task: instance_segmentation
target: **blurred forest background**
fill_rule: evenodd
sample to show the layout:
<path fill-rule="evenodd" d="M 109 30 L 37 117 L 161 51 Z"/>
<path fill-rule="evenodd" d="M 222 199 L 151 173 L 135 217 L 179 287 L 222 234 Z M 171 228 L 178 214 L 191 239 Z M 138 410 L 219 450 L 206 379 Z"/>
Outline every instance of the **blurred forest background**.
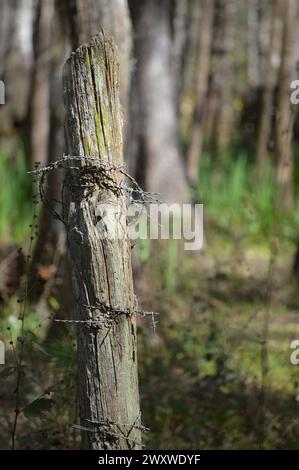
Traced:
<path fill-rule="evenodd" d="M 71 325 L 53 322 L 54 317 L 72 318 L 72 296 L 63 225 L 40 203 L 29 171 L 39 164 L 44 165 L 61 157 L 65 151 L 62 87 L 62 67 L 70 52 L 102 29 L 114 37 L 119 49 L 121 69 L 121 100 L 124 117 L 125 160 L 128 170 L 146 190 L 160 193 L 163 200 L 170 202 L 192 201 L 204 204 L 204 248 L 198 252 L 184 252 L 177 241 L 163 242 L 162 248 L 143 240 L 132 250 L 136 293 L 143 308 L 160 312 L 155 332 L 150 321 L 141 318 L 138 325 L 139 372 L 143 424 L 151 429 L 144 437 L 145 446 L 158 449 L 233 448 L 299 449 L 299 368 L 290 363 L 290 341 L 299 338 L 299 220 L 298 201 L 299 179 L 299 119 L 296 106 L 290 104 L 291 82 L 299 77 L 299 3 L 295 0 L 0 0 L 0 78 L 5 84 L 5 104 L 0 106 L 0 338 L 7 344 L 6 365 L 0 367 L 0 448 L 10 448 L 15 416 L 16 393 L 21 406 L 14 437 L 16 448 L 49 449 L 71 449 L 80 447 L 75 327 Z M 59 174 L 50 172 L 44 200 L 52 207 L 59 207 L 60 185 Z M 23 356 L 20 370 L 15 364 L 21 347 Z M 22 315 L 26 315 L 25 329 L 21 331 Z"/>

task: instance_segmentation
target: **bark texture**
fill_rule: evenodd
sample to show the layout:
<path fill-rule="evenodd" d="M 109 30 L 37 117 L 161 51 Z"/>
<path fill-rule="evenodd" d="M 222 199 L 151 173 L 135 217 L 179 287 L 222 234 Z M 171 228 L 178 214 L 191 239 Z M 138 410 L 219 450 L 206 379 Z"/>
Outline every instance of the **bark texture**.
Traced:
<path fill-rule="evenodd" d="M 146 0 L 142 3 L 132 0 L 130 4 L 135 32 L 135 56 L 137 60 L 132 90 L 132 105 L 130 137 L 131 148 L 127 151 L 131 161 L 135 162 L 135 173 L 139 181 L 150 191 L 159 193 L 161 199 L 167 202 L 174 202 L 181 203 L 187 201 L 186 184 L 186 178 L 181 155 L 179 139 L 179 121 L 177 101 L 177 88 L 172 66 L 172 6 L 170 0 Z"/>
<path fill-rule="evenodd" d="M 125 211 L 125 195 L 110 188 L 110 183 L 120 183 L 119 172 L 111 170 L 109 183 L 106 178 L 101 178 L 98 186 L 91 189 L 84 188 L 82 176 L 88 171 L 88 163 L 81 161 L 77 163 L 81 171 L 73 171 L 66 180 L 67 202 L 67 236 L 73 273 L 73 285 L 77 317 L 81 320 L 108 320 L 100 326 L 81 323 L 78 327 L 78 348 L 80 383 L 80 412 L 84 449 L 140 449 L 140 414 L 137 369 L 136 331 L 130 245 L 127 237 L 121 239 L 102 236 L 110 230 L 125 230 L 119 223 L 112 228 L 104 218 L 97 217 L 97 209 L 101 204 L 118 205 Z M 99 163 L 123 164 L 122 138 L 122 122 L 119 98 L 119 88 L 118 62 L 114 44 L 102 33 L 91 40 L 90 44 L 81 46 L 67 61 L 64 71 L 64 91 L 66 114 L 66 135 L 68 152 L 73 155 L 88 156 L 99 156 Z"/>
<path fill-rule="evenodd" d="M 127 0 L 63 0 L 66 1 L 67 13 L 70 23 L 71 42 L 74 49 L 87 42 L 103 28 L 108 34 L 112 36 L 119 50 L 119 55 L 121 75 L 122 79 L 120 85 L 120 95 L 121 103 L 125 111 L 127 111 L 130 80 L 131 56 L 132 41 L 131 32 L 131 22 L 128 7 Z"/>

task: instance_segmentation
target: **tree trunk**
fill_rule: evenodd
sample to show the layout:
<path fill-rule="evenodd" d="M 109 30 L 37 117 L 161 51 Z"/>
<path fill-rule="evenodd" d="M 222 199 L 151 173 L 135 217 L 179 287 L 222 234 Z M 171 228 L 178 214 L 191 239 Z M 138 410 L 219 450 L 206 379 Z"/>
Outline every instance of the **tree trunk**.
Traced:
<path fill-rule="evenodd" d="M 226 49 L 225 38 L 227 18 L 226 13 L 226 8 L 228 0 L 214 0 L 214 11 L 213 26 L 212 47 L 211 70 L 209 87 L 207 99 L 205 120 L 204 125 L 204 131 L 206 147 L 210 150 L 214 147 L 217 142 L 217 132 L 216 134 L 218 118 L 217 118 L 220 106 L 223 87 L 227 86 L 223 79 L 222 75 L 225 68 L 226 56 Z"/>
<path fill-rule="evenodd" d="M 172 22 L 171 1 L 146 0 L 141 4 L 135 0 L 130 3 L 135 31 L 135 54 L 137 61 L 132 92 L 135 96 L 134 109 L 131 118 L 133 124 L 129 138 L 133 145 L 129 151 L 135 155 L 131 157 L 136 163 L 136 175 L 139 181 L 150 191 L 159 193 L 159 198 L 167 202 L 175 202 L 180 203 L 187 200 L 186 187 L 186 181 L 180 149 L 179 134 L 179 122 L 175 78 L 172 72 L 172 41 L 171 28 Z"/>
<path fill-rule="evenodd" d="M 234 84 L 233 69 L 233 61 L 232 52 L 234 48 L 234 43 L 235 33 L 234 29 L 236 20 L 236 0 L 222 0 L 223 4 L 223 30 L 221 68 L 221 79 L 219 111 L 216 120 L 217 125 L 216 130 L 216 135 L 217 151 L 221 154 L 225 154 L 227 151 L 232 138 L 232 132 L 234 116 L 233 103 Z"/>
<path fill-rule="evenodd" d="M 247 68 L 248 70 L 248 83 L 250 88 L 256 89 L 260 84 L 261 75 L 260 52 L 260 42 L 259 33 L 260 27 L 259 8 L 259 4 L 258 0 L 247 0 L 247 22 L 248 34 L 247 38 L 248 58 Z"/>
<path fill-rule="evenodd" d="M 0 80 L 4 80 L 5 86 L 6 103 L 5 106 L 0 106 L 0 137 L 5 147 L 5 153 L 14 160 L 18 147 L 20 137 L 27 144 L 27 136 L 24 128 L 28 129 L 27 123 L 28 113 L 28 106 L 32 65 L 32 44 L 30 30 L 31 32 L 32 14 L 33 10 L 32 5 L 32 0 L 2 0 L 0 3 Z M 26 152 L 28 149 L 28 144 L 26 146 Z"/>
<path fill-rule="evenodd" d="M 102 27 L 113 35 L 121 49 L 121 70 L 122 76 L 120 85 L 122 92 L 121 96 L 123 107 L 127 107 L 129 72 L 129 63 L 131 48 L 131 30 L 127 4 L 126 0 L 90 0 L 86 1 L 78 0 L 67 0 L 56 4 L 55 15 L 53 27 L 52 55 L 50 63 L 51 67 L 49 77 L 51 91 L 49 101 L 49 129 L 48 164 L 61 157 L 64 151 L 63 138 L 63 111 L 61 77 L 62 67 L 66 56 L 65 51 L 71 42 L 74 49 L 84 42 L 88 42 Z M 35 246 L 31 264 L 30 287 L 30 300 L 35 303 L 40 297 L 53 278 L 60 270 L 67 271 L 67 265 L 64 253 L 65 249 L 63 228 L 58 220 L 50 216 L 48 208 L 43 205 L 39 226 L 39 235 Z M 59 177 L 59 172 L 49 172 L 47 179 L 46 196 L 52 208 L 56 211 L 61 211 L 57 202 L 61 199 Z M 65 318 L 69 310 L 68 299 L 66 295 L 68 291 L 67 286 L 69 276 L 65 275 L 63 284 L 56 295 L 62 304 Z"/>
<path fill-rule="evenodd" d="M 173 37 L 174 35 L 173 43 L 172 66 L 172 70 L 175 78 L 176 84 L 176 90 L 178 98 L 177 103 L 179 106 L 180 96 L 182 91 L 183 83 L 182 77 L 185 64 L 184 55 L 185 50 L 187 41 L 187 29 L 188 7 L 188 0 L 174 0 Z"/>
<path fill-rule="evenodd" d="M 80 401 L 80 412 L 84 449 L 140 449 L 140 414 L 137 369 L 136 339 L 136 327 L 130 245 L 126 234 L 122 239 L 110 236 L 110 229 L 118 233 L 127 229 L 119 222 L 114 222 L 113 228 L 101 217 L 96 215 L 101 204 L 115 205 L 125 212 L 125 194 L 112 188 L 122 181 L 119 172 L 114 170 L 103 176 L 99 164 L 110 164 L 121 165 L 123 161 L 122 140 L 122 122 L 118 88 L 119 80 L 115 48 L 111 40 L 102 33 L 90 41 L 90 45 L 82 45 L 67 61 L 64 72 L 64 90 L 66 114 L 66 135 L 68 152 L 73 155 L 98 157 L 98 163 L 81 160 L 77 163 L 79 169 L 68 174 L 65 184 L 67 191 L 66 205 L 67 235 L 73 274 L 73 285 L 77 319 L 83 321 L 94 320 L 97 324 L 79 323 L 78 328 L 78 346 Z M 89 171 L 97 171 L 98 183 L 91 189 L 84 186 Z"/>
<path fill-rule="evenodd" d="M 120 99 L 123 108 L 127 114 L 131 67 L 131 58 L 132 40 L 131 23 L 127 0 L 66 0 L 67 12 L 70 23 L 71 42 L 74 49 L 87 42 L 103 28 L 108 34 L 112 36 L 119 50 L 121 79 L 120 90 Z"/>
<path fill-rule="evenodd" d="M 270 46 L 268 62 L 266 69 L 261 118 L 258 131 L 257 152 L 257 170 L 259 174 L 266 161 L 267 149 L 270 136 L 273 117 L 274 105 L 274 94 L 277 81 L 278 73 L 281 60 L 281 47 L 283 23 L 283 18 L 284 0 L 276 0 L 273 8 Z"/>
<path fill-rule="evenodd" d="M 276 145 L 275 150 L 278 169 L 278 181 L 283 193 L 283 199 L 287 206 L 292 205 L 294 197 L 294 166 L 292 148 L 292 142 L 295 113 L 291 106 L 290 99 L 290 84 L 295 72 L 295 62 L 293 59 L 293 44 L 297 13 L 297 0 L 286 0 L 284 3 L 284 29 L 283 34 L 282 57 L 279 78 L 279 83 L 276 126 Z"/>
<path fill-rule="evenodd" d="M 49 128 L 49 121 L 50 115 L 49 111 L 50 87 L 50 75 L 51 53 L 50 49 L 51 43 L 52 23 L 54 15 L 54 0 L 39 0 L 36 6 L 35 24 L 35 28 L 33 40 L 34 48 L 34 59 L 32 85 L 29 101 L 29 154 L 32 168 L 36 162 L 40 162 L 43 167 L 47 163 Z"/>
<path fill-rule="evenodd" d="M 11 40 L 14 36 L 15 30 L 15 11 L 19 6 L 19 2 L 16 0 L 2 0 L 0 7 L 0 77 L 2 81 L 4 79 L 5 71 L 5 64 L 8 53 L 11 47 Z"/>
<path fill-rule="evenodd" d="M 53 283 L 52 281 L 58 270 L 58 266 L 64 265 L 65 261 L 65 233 L 64 228 L 60 220 L 52 216 L 51 212 L 61 213 L 61 208 L 59 202 L 61 199 L 61 176 L 59 172 L 48 172 L 45 190 L 45 197 L 48 203 L 43 205 L 39 220 L 38 237 L 34 246 L 29 277 L 29 298 L 31 302 L 37 302 L 43 293 L 46 286 Z M 62 27 L 61 19 L 56 9 L 53 24 L 53 39 L 51 43 L 51 54 L 49 80 L 49 88 L 50 92 L 49 103 L 49 139 L 47 151 L 47 163 L 50 164 L 62 157 L 64 151 L 65 153 L 63 127 L 64 117 L 62 83 L 62 71 L 64 62 L 67 56 L 66 52 L 67 46 L 65 35 Z M 69 276 L 65 276 L 62 288 L 60 290 L 60 301 L 70 290 L 66 288 L 69 280 Z M 65 307 L 63 309 L 65 317 L 71 306 L 63 302 Z"/>
<path fill-rule="evenodd" d="M 195 98 L 196 105 L 195 106 L 193 124 L 193 128 L 191 136 L 191 141 L 187 156 L 187 162 L 188 176 L 192 184 L 196 184 L 198 173 L 198 169 L 199 161 L 202 149 L 203 137 L 203 133 L 204 111 L 208 89 L 208 85 L 210 66 L 211 50 L 214 10 L 214 0 L 205 0 L 201 19 L 200 46 L 198 62 L 197 81 L 196 85 Z"/>
<path fill-rule="evenodd" d="M 191 140 L 193 125 L 194 112 L 196 104 L 194 97 L 194 91 L 196 88 L 198 76 L 198 61 L 200 50 L 201 17 L 202 9 L 200 3 L 196 0 L 189 0 L 188 5 L 186 23 L 186 42 L 184 56 L 184 68 L 183 73 L 180 79 L 182 83 L 182 94 L 180 107 L 181 115 L 181 121 L 180 123 L 181 133 L 184 140 L 189 143 Z"/>

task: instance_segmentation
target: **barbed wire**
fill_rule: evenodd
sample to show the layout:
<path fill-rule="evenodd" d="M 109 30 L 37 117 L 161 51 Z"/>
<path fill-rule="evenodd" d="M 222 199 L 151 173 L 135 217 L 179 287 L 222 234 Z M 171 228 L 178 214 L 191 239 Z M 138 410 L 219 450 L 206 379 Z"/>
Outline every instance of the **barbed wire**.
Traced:
<path fill-rule="evenodd" d="M 64 222 L 63 218 L 51 206 L 45 187 L 45 177 L 51 171 L 59 169 L 67 170 L 69 173 L 67 178 L 69 189 L 74 190 L 75 188 L 87 190 L 87 197 L 93 193 L 97 188 L 102 189 L 107 189 L 115 193 L 125 193 L 128 198 L 128 203 L 139 205 L 152 202 L 161 202 L 158 198 L 158 193 L 153 193 L 144 191 L 137 182 L 125 169 L 124 165 L 104 161 L 95 156 L 89 156 L 67 155 L 64 154 L 62 158 L 52 162 L 46 166 L 41 168 L 36 168 L 28 173 L 39 177 L 39 190 L 42 201 L 54 216 Z M 125 179 L 127 179 L 130 185 L 125 184 L 123 180 L 117 182 L 113 177 L 113 172 L 117 172 Z M 74 178 L 80 178 L 78 184 L 70 180 L 71 172 L 75 173 Z M 73 162 L 84 162 L 88 164 L 75 166 L 68 163 Z M 63 205 L 63 201 L 53 201 Z"/>
<path fill-rule="evenodd" d="M 110 309 L 103 312 L 99 312 L 103 315 L 100 318 L 78 319 L 56 318 L 56 314 L 52 311 L 51 315 L 54 321 L 58 323 L 62 323 L 80 325 L 82 324 L 88 326 L 96 326 L 100 327 L 104 326 L 106 327 L 110 326 L 113 322 L 117 321 L 117 317 L 120 315 L 124 315 L 129 316 L 133 314 L 139 315 L 144 318 L 147 317 L 152 317 L 152 323 L 153 329 L 155 332 L 158 321 L 154 318 L 160 313 L 152 311 L 135 310 L 125 309 L 125 310 L 109 308 Z M 89 306 L 85 305 L 86 308 L 99 310 L 101 308 L 98 306 Z"/>
<path fill-rule="evenodd" d="M 150 193 L 143 190 L 137 182 L 125 169 L 124 164 L 117 164 L 102 160 L 97 156 L 63 155 L 63 157 L 56 160 L 43 167 L 37 167 L 28 173 L 36 176 L 39 180 L 39 191 L 41 200 L 53 216 L 57 219 L 66 224 L 63 214 L 65 205 L 63 201 L 63 193 L 67 184 L 69 191 L 86 190 L 85 198 L 87 198 L 92 195 L 94 191 L 102 189 L 110 191 L 117 196 L 123 194 L 127 195 L 127 204 L 134 204 L 139 207 L 147 203 L 160 203 L 156 193 Z M 83 305 L 83 307 L 92 310 L 98 310 L 101 317 L 97 318 L 78 319 L 58 318 L 52 313 L 54 321 L 58 323 L 104 327 L 111 326 L 112 323 L 116 321 L 119 315 L 128 315 L 136 314 L 142 317 L 151 317 L 153 330 L 156 330 L 157 323 L 156 316 L 159 313 L 152 311 L 145 311 L 139 308 L 137 299 L 135 297 L 135 308 L 132 310 L 128 309 L 116 308 L 101 303 L 97 305 Z M 62 187 L 62 192 L 61 201 L 55 199 L 49 200 L 46 185 L 46 175 L 53 170 L 64 170 L 68 172 Z M 53 207 L 53 202 L 62 206 L 62 215 Z M 71 164 L 71 162 L 77 162 L 82 164 L 77 165 Z M 115 176 L 115 172 L 121 176 L 117 178 Z M 124 183 L 127 179 L 128 184 Z M 133 222 L 136 222 L 136 216 Z"/>

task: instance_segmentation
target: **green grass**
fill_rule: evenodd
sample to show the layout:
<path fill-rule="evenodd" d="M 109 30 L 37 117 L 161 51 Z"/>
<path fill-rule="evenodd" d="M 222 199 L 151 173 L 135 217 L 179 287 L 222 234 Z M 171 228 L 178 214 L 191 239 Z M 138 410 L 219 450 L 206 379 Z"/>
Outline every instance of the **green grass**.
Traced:
<path fill-rule="evenodd" d="M 150 266 L 151 278 L 155 280 L 155 296 L 151 299 L 154 310 L 160 312 L 157 337 L 150 343 L 147 336 L 140 334 L 139 349 L 140 380 L 143 399 L 143 420 L 152 429 L 147 442 L 148 448 L 189 448 L 246 449 L 250 448 L 285 449 L 298 448 L 299 430 L 297 420 L 298 368 L 290 364 L 290 341 L 298 337 L 297 306 L 299 302 L 295 281 L 291 277 L 292 258 L 299 231 L 298 209 L 287 210 L 280 204 L 274 169 L 266 167 L 258 183 L 253 168 L 243 154 L 230 163 L 223 159 L 211 163 L 211 158 L 203 158 L 199 179 L 197 199 L 204 203 L 205 252 L 197 259 L 195 255 L 187 256 L 174 268 L 172 255 L 167 262 L 176 279 L 175 289 L 169 290 L 163 280 L 164 273 L 157 262 Z M 259 442 L 260 389 L 262 376 L 261 345 L 264 312 L 269 310 L 269 338 L 267 344 L 269 359 L 265 413 L 266 430 L 264 442 Z M 267 297 L 268 270 L 273 238 L 279 247 L 275 253 L 274 287 L 270 305 Z"/>
<path fill-rule="evenodd" d="M 30 197 L 31 187 L 31 176 L 27 174 L 27 168 L 24 150 L 23 149 L 21 143 L 14 158 L 9 158 L 4 151 L 4 149 L 0 148 L 0 175 L 1 179 L 0 192 L 0 238 L 2 242 L 9 242 L 20 243 L 24 241 L 28 235 L 29 231 L 28 226 L 31 222 L 32 218 L 32 202 Z"/>
<path fill-rule="evenodd" d="M 279 198 L 274 169 L 270 166 L 265 167 L 258 181 L 253 167 L 243 154 L 231 157 L 229 161 L 217 161 L 213 164 L 212 159 L 207 156 L 203 157 L 200 169 L 197 194 L 200 200 L 202 201 L 212 223 L 229 236 L 236 234 L 251 241 L 256 241 L 267 244 L 275 234 L 279 236 L 281 242 L 295 241 L 299 232 L 299 207 L 289 210 L 284 207 Z"/>
<path fill-rule="evenodd" d="M 137 293 L 142 307 L 159 312 L 156 334 L 151 331 L 151 322 L 144 319 L 139 321 L 138 339 L 139 355 L 139 368 L 143 423 L 152 430 L 144 436 L 146 447 L 156 449 L 194 449 L 198 448 L 237 449 L 259 448 L 258 435 L 259 427 L 261 368 L 261 334 L 265 309 L 269 308 L 269 370 L 266 406 L 266 435 L 262 446 L 268 449 L 298 448 L 299 439 L 298 414 L 298 368 L 290 364 L 290 341 L 298 337 L 297 311 L 299 304 L 296 284 L 290 279 L 294 242 L 299 233 L 298 212 L 296 208 L 288 211 L 277 204 L 277 190 L 273 168 L 266 168 L 258 184 L 252 167 L 242 154 L 229 163 L 224 159 L 211 163 L 211 159 L 203 158 L 199 179 L 198 194 L 204 205 L 206 250 L 201 254 L 190 253 L 182 256 L 175 241 L 163 245 L 163 249 L 152 249 L 148 240 L 138 242 L 140 256 L 146 276 L 140 275 L 139 284 L 144 277 L 144 299 L 141 288 Z M 32 307 L 26 318 L 26 333 L 24 395 L 27 402 L 37 397 L 49 386 L 56 384 L 52 395 L 54 404 L 45 421 L 37 422 L 40 418 L 24 421 L 20 429 L 19 443 L 37 448 L 75 447 L 79 445 L 78 434 L 72 436 L 70 431 L 72 424 L 78 422 L 78 413 L 74 406 L 76 395 L 76 354 L 74 330 L 68 328 L 61 337 L 46 339 L 46 323 L 41 323 Z M 6 175 L 0 190 L 1 210 L 1 236 L 23 238 L 26 233 L 26 225 L 30 222 L 31 204 L 24 160 L 21 153 L 19 161 L 9 162 L 4 156 L 1 160 L 0 174 Z M 20 324 L 14 298 L 3 310 L 0 328 L 7 344 L 11 336 L 17 346 Z M 273 298 L 269 307 L 266 292 L 269 257 L 273 237 L 277 238 L 279 246 L 276 255 Z M 5 382 L 6 400 L 7 419 L 11 419 L 11 411 L 14 407 L 13 395 L 15 376 L 1 378 Z M 59 433 L 59 438 L 52 441 L 51 434 L 39 444 L 35 436 L 45 427 Z M 19 233 L 15 232 L 15 207 L 19 208 Z M 51 306 L 55 311 L 55 299 L 51 299 Z M 9 348 L 8 359 L 14 359 Z M 8 438 L 3 432 L 2 441 Z"/>

